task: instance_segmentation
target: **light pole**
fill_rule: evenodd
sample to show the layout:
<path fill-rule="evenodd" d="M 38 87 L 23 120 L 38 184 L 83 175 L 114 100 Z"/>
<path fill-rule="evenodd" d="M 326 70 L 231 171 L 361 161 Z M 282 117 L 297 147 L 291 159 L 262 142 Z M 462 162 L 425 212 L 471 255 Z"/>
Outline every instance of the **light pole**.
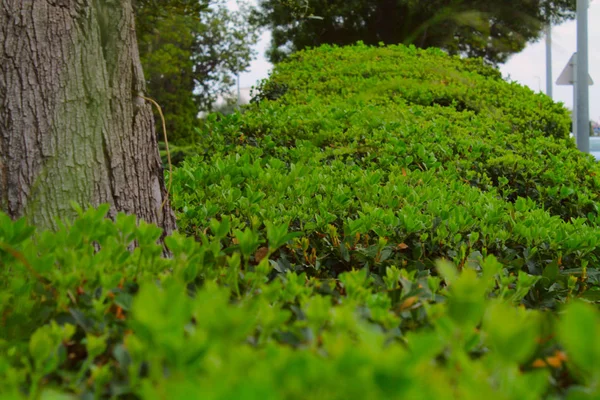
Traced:
<path fill-rule="evenodd" d="M 546 93 L 551 99 L 553 96 L 553 91 L 552 68 L 552 48 L 551 23 L 549 23 L 546 28 L 546 88 Z"/>
<path fill-rule="evenodd" d="M 534 76 L 534 79 L 535 77 L 538 81 L 538 92 L 542 93 L 541 92 L 541 77 L 539 76 Z"/>
<path fill-rule="evenodd" d="M 237 108 L 239 109 L 241 106 L 241 98 L 240 79 L 240 75 L 238 71 L 237 76 Z"/>
<path fill-rule="evenodd" d="M 576 81 L 576 119 L 577 147 L 581 152 L 589 153 L 589 94 L 588 79 L 589 73 L 588 40 L 588 0 L 577 0 L 577 52 L 576 69 L 575 73 L 577 78 Z"/>

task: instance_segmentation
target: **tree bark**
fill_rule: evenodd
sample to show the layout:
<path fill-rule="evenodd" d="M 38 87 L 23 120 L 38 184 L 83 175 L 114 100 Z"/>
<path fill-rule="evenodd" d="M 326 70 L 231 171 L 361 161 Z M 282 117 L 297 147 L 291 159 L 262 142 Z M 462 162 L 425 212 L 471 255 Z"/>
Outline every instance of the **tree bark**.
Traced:
<path fill-rule="evenodd" d="M 26 215 L 34 225 L 55 227 L 56 217 L 67 218 L 73 217 L 72 200 L 83 206 L 94 206 L 109 202 L 111 218 L 118 212 L 133 214 L 164 229 L 166 234 L 175 229 L 175 219 L 168 200 L 162 208 L 163 199 L 167 196 L 155 134 L 151 105 L 140 97 L 144 93 L 145 85 L 138 53 L 131 0 L 0 0 L 0 209 L 14 218 Z"/>

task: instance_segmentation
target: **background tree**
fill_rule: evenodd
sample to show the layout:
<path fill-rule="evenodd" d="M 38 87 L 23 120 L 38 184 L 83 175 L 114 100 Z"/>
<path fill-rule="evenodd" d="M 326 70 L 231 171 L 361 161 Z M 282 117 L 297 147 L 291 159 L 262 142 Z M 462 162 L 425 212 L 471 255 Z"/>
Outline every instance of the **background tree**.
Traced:
<path fill-rule="evenodd" d="M 202 14 L 200 19 L 203 26 L 201 33 L 197 35 L 193 51 L 194 73 L 195 82 L 198 93 L 197 99 L 201 110 L 210 112 L 218 96 L 226 96 L 231 93 L 231 88 L 236 82 L 236 74 L 245 71 L 256 54 L 253 46 L 257 43 L 259 35 L 257 20 L 253 18 L 253 8 L 246 2 L 238 1 L 238 10 L 232 12 L 224 1 L 212 1 L 211 6 L 212 12 Z"/>
<path fill-rule="evenodd" d="M 173 0 L 170 8 L 158 7 L 147 0 L 136 8 L 138 27 L 139 48 L 150 95 L 161 105 L 165 114 L 170 141 L 183 142 L 190 140 L 198 123 L 197 116 L 200 111 L 209 111 L 218 96 L 229 94 L 237 73 L 245 70 L 249 65 L 254 55 L 252 48 L 258 38 L 257 27 L 250 18 L 251 9 L 245 2 L 239 2 L 239 11 L 230 11 L 224 1 L 209 1 L 202 3 L 196 2 L 194 7 L 186 2 L 179 3 Z"/>
<path fill-rule="evenodd" d="M 133 10 L 131 0 L 89 0 L 67 1 L 45 0 L 3 0 L 0 4 L 0 209 L 14 218 L 27 214 L 31 222 L 39 226 L 54 227 L 56 217 L 69 218 L 73 213 L 70 203 L 74 200 L 83 206 L 109 203 L 111 217 L 120 211 L 140 217 L 163 228 L 166 234 L 175 228 L 175 219 L 169 204 L 163 180 L 163 171 L 156 143 L 151 105 L 143 99 L 145 83 L 138 53 Z"/>
<path fill-rule="evenodd" d="M 538 39 L 545 25 L 549 22 L 556 23 L 574 17 L 575 0 L 427 0 L 259 0 L 260 9 L 258 16 L 262 25 L 271 28 L 273 33 L 271 46 L 268 55 L 272 62 L 278 62 L 291 52 L 305 48 L 318 46 L 325 43 L 343 45 L 352 44 L 360 40 L 367 44 L 375 45 L 381 42 L 388 44 L 413 44 L 420 48 L 439 47 L 451 53 L 474 57 L 481 57 L 493 64 L 504 63 L 511 54 L 521 51 L 528 42 Z"/>
<path fill-rule="evenodd" d="M 161 105 L 166 121 L 169 139 L 173 142 L 177 142 L 192 135 L 193 129 L 197 124 L 198 105 L 194 93 L 195 85 L 193 71 L 192 50 L 197 32 L 201 29 L 198 17 L 175 12 L 163 18 L 157 18 L 150 31 L 139 33 L 141 59 L 146 79 L 149 95 Z M 156 113 L 156 123 L 160 121 L 160 116 Z M 162 135 L 159 131 L 158 139 L 162 141 Z M 139 22 L 144 19 L 138 16 Z"/>
<path fill-rule="evenodd" d="M 209 0 L 133 0 L 133 6 L 136 17 L 136 29 L 138 34 L 153 31 L 157 22 L 173 14 L 193 16 L 197 18 L 199 14 L 207 9 Z"/>

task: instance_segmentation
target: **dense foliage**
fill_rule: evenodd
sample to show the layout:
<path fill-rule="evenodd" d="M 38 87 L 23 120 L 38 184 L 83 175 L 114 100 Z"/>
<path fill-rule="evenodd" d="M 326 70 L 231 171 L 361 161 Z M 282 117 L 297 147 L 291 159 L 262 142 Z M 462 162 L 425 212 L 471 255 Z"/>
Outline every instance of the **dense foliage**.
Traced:
<path fill-rule="evenodd" d="M 599 232 L 597 208 L 600 170 L 592 157 L 578 152 L 568 134 L 569 114 L 561 105 L 516 84 L 502 81 L 498 72 L 478 60 L 462 60 L 431 49 L 426 51 L 397 46 L 374 48 L 361 45 L 345 48 L 325 47 L 297 54 L 288 62 L 280 64 L 245 113 L 210 117 L 196 155 L 174 172 L 173 201 L 179 212 L 181 232 L 165 239 L 171 257 L 163 258 L 158 229 L 121 214 L 114 223 L 103 218 L 108 208 L 80 211 L 80 219 L 54 233 L 39 231 L 0 215 L 0 398 L 82 398 L 256 399 L 401 399 L 597 399 L 600 395 L 600 351 L 596 338 L 600 332 Z"/>
<path fill-rule="evenodd" d="M 193 62 L 191 58 L 191 49 L 195 41 L 195 35 L 193 31 L 199 29 L 198 21 L 184 15 L 174 13 L 166 18 L 157 19 L 153 30 L 145 34 L 138 34 L 140 55 L 147 84 L 148 95 L 160 104 L 164 114 L 169 138 L 175 143 L 191 137 L 194 133 L 194 127 L 198 126 L 197 115 L 199 111 L 199 106 L 194 92 L 195 86 L 193 72 Z M 160 115 L 156 112 L 156 126 L 161 127 Z M 163 141 L 162 132 L 159 128 L 159 138 Z"/>
<path fill-rule="evenodd" d="M 148 95 L 156 100 L 162 107 L 166 118 L 168 136 L 172 142 L 191 142 L 199 122 L 197 116 L 200 111 L 210 110 L 218 96 L 229 95 L 236 74 L 245 70 L 254 56 L 253 46 L 258 38 L 257 28 L 250 17 L 250 8 L 245 2 L 239 2 L 239 10 L 230 11 L 222 0 L 211 0 L 206 2 L 170 1 L 165 4 L 156 4 L 148 1 L 137 3 L 136 14 L 137 34 L 141 59 L 147 83 Z M 162 140 L 162 131 L 159 136 Z"/>
<path fill-rule="evenodd" d="M 279 62 L 291 52 L 325 44 L 349 45 L 359 40 L 371 45 L 376 45 L 381 42 L 388 44 L 413 44 L 421 48 L 440 47 L 451 53 L 483 58 L 494 64 L 504 62 L 509 56 L 522 50 L 528 42 L 538 39 L 545 25 L 550 22 L 557 23 L 574 16 L 576 0 L 431 0 L 425 1 L 407 0 L 260 0 L 259 4 L 262 23 L 272 29 L 273 34 L 269 56 L 272 62 Z"/>
<path fill-rule="evenodd" d="M 238 9 L 234 11 L 230 10 L 226 2 L 215 1 L 211 8 L 210 13 L 202 14 L 201 19 L 204 28 L 197 37 L 193 50 L 193 56 L 195 81 L 199 96 L 199 102 L 201 110 L 211 110 L 218 96 L 231 97 L 231 90 L 236 81 L 236 74 L 245 71 L 255 55 L 253 47 L 257 42 L 259 30 L 254 19 L 250 16 L 252 8 L 246 2 L 238 1 L 237 5 Z"/>

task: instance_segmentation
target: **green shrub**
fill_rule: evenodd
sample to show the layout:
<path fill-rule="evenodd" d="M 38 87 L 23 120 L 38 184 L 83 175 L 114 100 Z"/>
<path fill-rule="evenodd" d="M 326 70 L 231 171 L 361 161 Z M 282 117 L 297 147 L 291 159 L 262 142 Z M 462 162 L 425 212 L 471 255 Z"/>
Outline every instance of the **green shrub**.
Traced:
<path fill-rule="evenodd" d="M 278 67 L 255 102 L 241 114 L 207 118 L 196 154 L 173 172 L 173 204 L 178 209 L 181 232 L 164 239 L 171 257 L 164 258 L 157 228 L 121 214 L 114 223 L 104 218 L 108 207 L 79 211 L 80 218 L 54 232 L 42 232 L 0 214 L 0 398 L 337 399 L 531 399 L 548 398 L 597 399 L 600 395 L 599 349 L 600 313 L 591 305 L 600 301 L 597 166 L 591 157 L 578 152 L 568 135 L 569 116 L 565 109 L 546 97 L 501 80 L 498 72 L 479 61 L 447 57 L 439 51 L 399 47 L 372 48 L 361 45 L 347 48 L 324 47 L 299 54 Z"/>
<path fill-rule="evenodd" d="M 56 232 L 35 232 L 21 220 L 15 223 L 0 214 L 1 307 L 0 356 L 0 398 L 167 398 L 171 399 L 278 398 L 284 399 L 339 398 L 477 399 L 482 395 L 495 399 L 538 399 L 549 393 L 577 393 L 592 399 L 599 395 L 596 334 L 600 332 L 600 313 L 582 304 L 573 304 L 560 319 L 548 313 L 516 307 L 541 278 L 520 272 L 516 278 L 492 256 L 472 260 L 459 271 L 451 262 L 440 262 L 432 273 L 390 266 L 381 277 L 364 269 L 341 273 L 336 279 L 318 279 L 288 271 L 273 276 L 269 257 L 295 238 L 283 225 L 268 224 L 264 258 L 256 260 L 257 241 L 251 230 L 235 231 L 228 219 L 210 222 L 210 233 L 201 235 L 201 243 L 177 234 L 166 239 L 173 257 L 162 259 L 162 248 L 154 243 L 161 231 L 121 214 L 114 223 L 103 218 L 107 207 L 80 213 L 80 219 Z M 569 281 L 569 295 L 576 295 L 577 283 Z M 229 236 L 237 238 L 237 244 L 226 247 Z M 139 243 L 135 251 L 128 250 L 133 242 Z"/>
<path fill-rule="evenodd" d="M 501 80 L 497 71 L 476 60 L 464 61 L 435 50 L 421 50 L 397 46 L 375 48 L 360 46 L 345 48 L 323 47 L 296 55 L 290 62 L 278 65 L 271 80 L 262 85 L 263 92 L 275 87 L 278 94 L 274 101 L 264 94 L 242 115 L 236 114 L 206 123 L 201 155 L 187 160 L 174 174 L 174 206 L 180 210 L 180 227 L 191 236 L 205 229 L 210 219 L 229 216 L 237 230 L 249 226 L 260 231 L 264 221 L 288 222 L 293 230 L 305 232 L 305 238 L 280 255 L 292 269 L 319 277 L 335 277 L 338 272 L 367 266 L 373 272 L 384 271 L 387 266 L 402 265 L 429 270 L 440 256 L 463 266 L 472 254 L 493 255 L 513 270 L 539 275 L 550 265 L 558 264 L 561 269 L 576 271 L 599 263 L 597 202 L 599 190 L 598 167 L 591 156 L 580 154 L 569 136 L 569 112 L 545 96 Z M 526 299 L 528 305 L 547 304 L 543 295 Z"/>

